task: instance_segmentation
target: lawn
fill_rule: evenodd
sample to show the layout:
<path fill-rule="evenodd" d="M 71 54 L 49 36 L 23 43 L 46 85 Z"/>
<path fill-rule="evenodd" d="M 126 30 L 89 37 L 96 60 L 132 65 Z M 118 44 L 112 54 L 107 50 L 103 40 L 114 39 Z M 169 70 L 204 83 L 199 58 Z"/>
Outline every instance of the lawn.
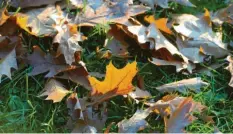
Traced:
<path fill-rule="evenodd" d="M 186 127 L 186 132 L 197 133 L 213 133 L 217 127 L 222 133 L 233 133 L 233 103 L 233 89 L 228 84 L 231 78 L 231 74 L 225 68 L 227 64 L 223 58 L 216 59 L 212 59 L 211 63 L 226 63 L 218 69 L 211 70 L 213 75 L 209 76 L 203 73 L 195 73 L 187 75 L 180 72 L 176 72 L 175 66 L 157 66 L 149 62 L 148 59 L 150 56 L 146 50 L 142 50 L 139 46 L 132 45 L 128 50 L 132 57 L 127 59 L 114 56 L 110 58 L 104 59 L 99 58 L 96 48 L 103 48 L 104 41 L 106 37 L 106 32 L 109 28 L 109 24 L 99 24 L 92 28 L 86 27 L 79 29 L 88 38 L 80 44 L 83 48 L 81 55 L 81 59 L 85 64 L 89 72 L 98 72 L 105 75 L 106 67 L 110 61 L 118 68 L 124 67 L 129 62 L 133 62 L 136 58 L 138 69 L 137 76 L 144 78 L 145 89 L 150 92 L 154 101 L 160 100 L 164 96 L 168 94 L 173 95 L 177 95 L 186 97 L 191 96 L 195 101 L 207 106 L 205 114 L 213 117 L 214 123 L 209 123 L 204 121 L 199 118 Z M 12 79 L 3 76 L 0 85 L 0 132 L 4 133 L 15 132 L 25 133 L 29 132 L 56 133 L 67 133 L 72 132 L 66 126 L 69 116 L 68 109 L 66 103 L 67 95 L 62 101 L 57 103 L 47 100 L 43 97 L 37 97 L 41 94 L 46 82 L 49 79 L 44 77 L 46 73 L 33 76 L 28 75 L 34 69 L 30 66 L 19 66 L 18 70 L 12 72 Z M 153 15 L 157 18 L 171 18 L 172 14 L 182 14 L 187 13 L 196 15 L 204 12 L 204 8 L 214 12 L 229 5 L 220 0 L 189 0 L 198 7 L 186 7 L 173 2 L 169 3 L 170 8 L 166 9 L 159 7 L 154 10 L 147 11 L 147 14 Z M 103 131 L 113 122 L 117 123 L 124 119 L 129 119 L 135 113 L 137 109 L 145 109 L 144 100 L 137 103 L 129 97 L 124 97 L 120 95 L 107 100 L 107 104 L 108 116 Z M 203 81 L 209 83 L 209 86 L 201 88 L 201 92 L 197 93 L 190 91 L 185 94 L 177 92 L 169 93 L 162 93 L 155 89 L 157 87 L 172 82 L 195 77 L 201 77 Z M 22 32 L 23 43 L 28 53 L 32 53 L 32 46 L 36 44 L 46 53 L 52 46 L 52 39 L 48 38 L 32 36 L 25 31 Z M 145 120 L 150 124 L 147 128 L 138 132 L 155 132 L 164 133 L 164 119 L 159 114 L 150 114 Z M 84 87 L 68 80 L 61 80 L 73 91 L 77 91 L 79 98 L 85 97 L 89 92 Z M 225 22 L 222 27 L 223 31 L 223 41 L 227 43 L 233 40 L 233 26 Z M 109 132 L 118 132 L 118 125 L 112 125 Z M 135 77 L 132 82 L 134 86 L 138 83 Z M 12 11 L 21 10 L 10 7 L 7 9 Z M 75 14 L 77 10 L 69 10 L 70 14 Z M 201 117 L 200 113 L 195 113 L 196 117 Z M 208 66 L 211 64 L 200 64 L 200 66 Z M 169 39 L 174 40 L 173 35 Z"/>

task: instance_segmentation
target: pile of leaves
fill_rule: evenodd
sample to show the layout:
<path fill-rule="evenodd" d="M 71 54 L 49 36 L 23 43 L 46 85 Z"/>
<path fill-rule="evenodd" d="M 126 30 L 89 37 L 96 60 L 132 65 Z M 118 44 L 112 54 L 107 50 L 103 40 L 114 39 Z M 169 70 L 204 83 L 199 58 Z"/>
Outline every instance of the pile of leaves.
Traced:
<path fill-rule="evenodd" d="M 141 0 L 137 1 L 129 0 L 69 0 L 65 1 L 59 0 L 12 0 L 10 1 L 2 1 L 2 5 L 0 18 L 0 82 L 12 77 L 11 73 L 18 69 L 29 68 L 28 75 L 33 77 L 42 74 L 47 81 L 42 92 L 38 97 L 42 97 L 46 96 L 45 100 L 51 100 L 55 103 L 60 102 L 65 98 L 68 111 L 69 118 L 65 127 L 69 129 L 73 132 L 86 132 L 90 133 L 102 132 L 106 125 L 105 133 L 109 133 L 112 127 L 115 123 L 106 124 L 108 117 L 108 103 L 114 96 L 122 96 L 136 102 L 139 105 L 143 105 L 143 108 L 138 109 L 132 117 L 123 120 L 117 123 L 118 132 L 123 133 L 134 133 L 144 130 L 149 125 L 146 119 L 149 115 L 158 115 L 164 122 L 165 127 L 163 132 L 174 133 L 181 133 L 186 132 L 184 128 L 199 118 L 207 123 L 215 124 L 212 116 L 205 113 L 208 107 L 198 102 L 193 100 L 189 92 L 200 93 L 202 88 L 209 86 L 209 83 L 205 82 L 199 77 L 195 77 L 195 74 L 201 73 L 211 77 L 214 70 L 228 64 L 226 68 L 233 76 L 233 61 L 231 53 L 232 43 L 227 43 L 223 41 L 223 24 L 233 24 L 232 11 L 233 5 L 230 4 L 226 7 L 212 13 L 205 8 L 203 13 L 194 14 L 170 14 L 168 18 L 156 17 L 155 11 L 159 9 L 163 11 L 171 9 L 170 4 L 177 4 L 194 8 L 199 5 L 192 4 L 189 0 Z M 169 83 L 155 87 L 162 95 L 158 98 L 154 98 L 146 89 L 144 76 L 141 72 L 142 68 L 149 64 L 156 66 L 174 66 L 177 74 L 189 75 L 194 76 L 191 78 Z M 106 71 L 98 72 L 93 71 L 95 67 L 89 66 L 96 61 L 102 61 L 103 63 L 108 62 L 106 66 Z M 40 39 L 47 43 L 46 45 L 36 44 L 28 44 L 30 39 Z M 233 87 L 233 77 L 229 83 L 229 87 Z M 87 44 L 94 39 L 95 44 Z M 95 32 L 90 35 L 90 30 Z M 219 132 L 216 126 L 215 132 Z M 199 113 L 198 118 L 195 113 Z M 115 61 L 119 61 L 117 65 Z M 81 91 L 78 89 L 85 89 Z"/>

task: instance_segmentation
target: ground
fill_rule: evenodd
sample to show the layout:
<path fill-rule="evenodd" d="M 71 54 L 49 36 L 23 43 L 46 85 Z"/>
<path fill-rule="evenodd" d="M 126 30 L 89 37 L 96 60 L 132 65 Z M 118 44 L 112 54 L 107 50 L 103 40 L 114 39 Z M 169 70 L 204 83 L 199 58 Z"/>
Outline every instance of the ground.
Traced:
<path fill-rule="evenodd" d="M 0 85 L 0 132 L 71 132 L 64 127 L 68 118 L 68 111 L 65 103 L 65 99 L 59 103 L 52 103 L 52 101 L 47 101 L 40 97 L 38 97 L 42 90 L 46 81 L 43 74 L 35 76 L 30 76 L 26 75 L 30 72 L 31 67 L 20 67 L 20 69 L 13 72 L 12 81 L 4 76 Z M 207 114 L 213 116 L 217 127 L 221 132 L 228 133 L 233 132 L 233 109 L 232 88 L 227 85 L 231 77 L 230 73 L 223 68 L 227 65 L 212 71 L 214 75 L 210 77 L 203 74 L 184 75 L 176 72 L 174 67 L 156 66 L 148 62 L 144 62 L 145 58 L 138 56 L 137 60 L 139 68 L 139 74 L 144 77 L 146 88 L 153 96 L 155 100 L 160 98 L 165 95 L 160 93 L 154 87 L 186 78 L 201 77 L 203 81 L 210 83 L 210 85 L 202 90 L 202 92 L 198 93 L 189 92 L 188 94 L 178 94 L 182 96 L 192 96 L 196 101 L 200 102 L 208 107 Z M 85 33 L 90 38 L 82 44 L 85 49 L 82 55 L 82 59 L 86 64 L 89 71 L 99 72 L 104 73 L 106 65 L 111 61 L 105 59 L 97 60 L 95 53 L 94 48 L 102 43 L 105 36 L 103 32 L 104 26 L 97 26 L 96 28 L 92 29 Z M 138 108 L 144 107 L 141 103 L 137 104 L 130 98 L 125 98 L 121 96 L 117 96 L 108 101 L 108 118 L 106 124 L 106 126 L 112 122 L 118 122 L 126 118 L 130 118 Z M 228 6 L 221 0 L 189 0 L 194 4 L 199 6 L 196 8 L 185 7 L 174 3 L 170 3 L 171 9 L 158 9 L 155 13 L 157 17 L 170 17 L 171 13 L 190 13 L 195 14 L 204 12 L 204 7 L 211 11 L 215 11 L 226 6 Z M 146 119 L 150 125 L 147 129 L 143 130 L 143 132 L 164 132 L 164 123 L 160 116 L 151 115 Z M 214 125 L 197 120 L 187 127 L 187 132 L 206 133 L 211 133 L 214 129 Z M 233 30 L 232 26 L 228 24 L 224 24 L 223 28 L 224 34 L 224 41 L 228 42 L 232 40 L 233 36 L 231 32 Z M 44 41 L 39 38 L 34 38 L 29 35 L 28 44 L 38 43 L 45 51 L 48 47 L 48 41 Z M 114 65 L 118 67 L 123 67 L 126 63 L 125 59 L 118 58 L 113 58 L 112 60 Z M 85 89 L 71 82 L 69 84 L 79 92 L 81 97 L 86 93 Z M 113 126 L 110 131 L 113 132 L 117 132 L 117 127 Z M 215 62 L 221 62 L 225 59 L 215 59 Z M 30 52 L 31 49 L 29 44 L 28 51 Z M 152 15 L 152 11 L 147 13 Z M 136 54 L 137 50 L 133 50 Z"/>

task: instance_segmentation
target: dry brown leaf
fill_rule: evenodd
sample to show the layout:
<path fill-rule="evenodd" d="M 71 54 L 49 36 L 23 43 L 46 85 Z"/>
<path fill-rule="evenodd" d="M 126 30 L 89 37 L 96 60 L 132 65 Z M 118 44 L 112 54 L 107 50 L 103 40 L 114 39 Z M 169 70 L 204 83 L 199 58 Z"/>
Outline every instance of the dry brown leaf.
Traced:
<path fill-rule="evenodd" d="M 107 48 L 112 52 L 110 53 L 114 56 L 121 57 L 128 57 L 128 53 L 129 54 L 127 50 L 127 46 L 122 45 L 120 41 L 119 41 L 114 38 L 113 39 L 109 39 L 107 44 L 106 47 Z"/>
<path fill-rule="evenodd" d="M 142 110 L 140 110 L 138 109 L 133 116 L 129 119 L 125 119 L 118 123 L 118 133 L 135 133 L 146 128 L 148 125 L 147 121 L 145 119 L 152 111 L 149 107 L 148 109 Z"/>
<path fill-rule="evenodd" d="M 192 71 L 195 67 L 195 65 L 191 64 L 186 64 L 182 62 L 176 61 L 171 61 L 161 60 L 156 58 L 152 58 L 151 64 L 152 63 L 158 66 L 169 65 L 176 66 L 176 72 L 180 72 L 181 70 L 186 69 L 190 72 L 192 72 Z"/>
<path fill-rule="evenodd" d="M 139 0 L 142 2 L 146 4 L 152 8 L 154 8 L 154 5 L 158 5 L 163 8 L 169 8 L 168 3 L 169 2 L 175 2 L 185 6 L 195 7 L 195 5 L 194 5 L 190 2 L 188 1 L 190 0 Z"/>
<path fill-rule="evenodd" d="M 54 102 L 52 103 L 60 102 L 70 91 L 65 88 L 63 84 L 58 81 L 54 79 L 52 79 L 48 81 L 45 86 L 43 90 L 45 91 L 37 97 L 47 96 L 46 100 L 51 100 Z"/>
<path fill-rule="evenodd" d="M 75 63 L 75 52 L 79 52 L 82 51 L 82 47 L 78 44 L 79 41 L 83 41 L 82 34 L 77 31 L 77 25 L 73 24 L 60 24 L 55 26 L 55 29 L 57 29 L 58 33 L 55 37 L 53 43 L 59 43 L 59 47 L 58 50 L 57 55 L 63 54 L 65 58 L 66 62 L 66 63 L 71 65 L 74 61 Z"/>
<path fill-rule="evenodd" d="M 32 9 L 28 11 L 23 13 L 19 13 L 16 15 L 17 23 L 20 27 L 29 33 L 36 36 L 48 36 L 55 35 L 56 31 L 53 27 L 53 25 L 57 23 L 54 19 L 55 18 L 59 16 L 62 17 L 64 17 L 65 16 L 58 11 L 57 10 L 54 5 L 48 5 L 48 6 L 44 8 L 40 8 Z"/>
<path fill-rule="evenodd" d="M 104 128 L 106 120 L 107 120 L 107 115 L 106 106 L 105 104 L 101 107 L 96 108 L 94 107 L 87 107 L 83 112 L 84 116 L 84 120 L 79 120 L 77 121 L 75 126 L 73 130 L 72 129 L 72 133 L 81 133 L 102 132 L 103 127 Z"/>
<path fill-rule="evenodd" d="M 67 107 L 69 110 L 69 114 L 72 120 L 80 120 L 78 119 L 84 120 L 84 116 L 82 110 L 83 112 L 83 107 L 80 101 L 77 96 L 77 93 L 72 93 L 67 99 L 66 101 Z"/>
<path fill-rule="evenodd" d="M 175 111 L 181 102 L 182 102 L 187 98 L 185 97 L 181 97 L 174 95 L 167 95 L 165 96 L 160 100 L 156 102 L 146 102 L 145 105 L 147 105 L 151 107 L 154 107 L 154 112 L 155 112 L 161 115 L 162 117 L 170 115 Z M 201 113 L 201 112 L 207 107 L 198 102 L 193 101 L 193 105 L 191 111 L 196 111 Z"/>
<path fill-rule="evenodd" d="M 222 34 L 220 33 L 214 33 L 212 30 L 210 19 L 210 14 L 207 9 L 205 13 L 203 16 L 196 16 L 188 14 L 177 15 L 173 17 L 177 25 L 173 25 L 175 31 L 191 39 L 188 39 L 184 40 L 184 44 L 185 43 L 187 47 L 198 48 L 202 48 L 202 53 L 206 54 L 207 55 L 212 55 L 216 57 L 216 58 L 220 58 L 227 55 L 229 53 L 227 49 L 227 44 L 222 42 Z"/>
<path fill-rule="evenodd" d="M 67 69 L 66 71 L 64 71 L 62 76 L 56 76 L 57 78 L 68 79 L 76 83 L 81 85 L 87 89 L 90 90 L 92 90 L 92 88 L 88 79 L 88 75 L 89 75 L 85 67 L 81 66 L 71 69 Z"/>
<path fill-rule="evenodd" d="M 213 14 L 211 20 L 212 18 L 212 20 L 215 24 L 219 24 L 220 25 L 224 23 L 222 22 L 226 22 L 232 24 L 233 24 L 233 4 L 229 4 L 231 5 L 227 5 L 229 6 L 225 8 L 219 10 Z"/>
<path fill-rule="evenodd" d="M 11 79 L 11 68 L 18 69 L 18 67 L 16 57 L 16 52 L 15 48 L 16 48 L 20 41 L 21 40 L 17 37 L 14 37 L 0 36 L 0 82 L 1 84 L 1 79 L 3 75 L 5 75 L 9 78 Z"/>
<path fill-rule="evenodd" d="M 143 99 L 144 97 L 144 99 L 147 98 L 152 97 L 152 95 L 150 94 L 151 93 L 145 90 L 139 89 L 141 88 L 135 87 L 137 88 L 133 91 L 127 94 L 136 101 L 137 104 L 139 102 L 138 99 Z"/>
<path fill-rule="evenodd" d="M 62 1 L 60 0 L 11 0 L 9 4 L 14 7 L 18 8 L 19 7 L 23 8 L 34 7 L 45 5 L 53 4 L 58 1 Z"/>
<path fill-rule="evenodd" d="M 34 47 L 34 51 L 33 54 L 29 55 L 27 58 L 28 62 L 33 68 L 32 72 L 29 73 L 29 75 L 37 75 L 42 73 L 49 72 L 44 76 L 47 77 L 53 77 L 60 72 L 64 71 L 65 69 L 69 67 L 69 66 L 64 63 L 61 58 L 56 58 L 50 54 L 46 54 L 38 47 Z"/>
<path fill-rule="evenodd" d="M 158 29 L 166 33 L 171 34 L 172 34 L 172 32 L 167 26 L 167 20 L 169 19 L 165 18 L 160 18 L 156 20 L 154 16 L 155 15 L 148 15 L 144 17 L 144 20 L 149 23 L 153 23 Z"/>
<path fill-rule="evenodd" d="M 123 24 L 127 22 L 130 17 L 130 16 L 134 16 L 140 14 L 141 14 L 150 9 L 141 5 L 130 5 L 131 2 L 123 0 L 118 1 L 114 0 L 110 1 L 106 1 L 102 4 L 98 4 L 97 6 L 93 6 L 96 8 L 94 9 L 90 6 L 86 6 L 83 15 L 77 15 L 75 19 L 75 23 L 85 23 L 91 26 L 93 26 L 98 23 L 104 24 L 108 22 L 113 22 Z"/>
<path fill-rule="evenodd" d="M 183 133 L 185 132 L 184 128 L 195 120 L 195 118 L 189 113 L 192 111 L 193 103 L 192 98 L 187 98 L 183 101 L 181 102 L 177 108 L 172 114 L 168 120 L 166 116 L 164 119 L 165 123 L 165 132 L 168 133 Z"/>
<path fill-rule="evenodd" d="M 89 80 L 91 85 L 93 89 L 92 93 L 92 98 L 94 98 L 94 103 L 99 103 L 114 96 L 119 95 L 123 95 L 128 93 L 133 90 L 132 80 L 136 74 L 137 72 L 137 62 L 135 61 L 132 63 L 128 63 L 124 68 L 120 69 L 115 68 L 111 61 L 110 63 L 106 68 L 106 75 L 104 81 L 100 81 L 94 77 L 89 76 Z"/>
<path fill-rule="evenodd" d="M 11 17 L 9 16 L 7 11 L 6 8 L 2 8 L 1 10 L 0 8 L 0 26 L 5 23 L 8 19 L 9 18 Z"/>
<path fill-rule="evenodd" d="M 187 93 L 188 89 L 189 89 L 197 93 L 201 92 L 200 88 L 206 86 L 210 85 L 209 84 L 205 82 L 202 81 L 200 77 L 195 78 L 185 79 L 183 80 L 167 84 L 161 85 L 163 86 L 156 87 L 156 89 L 163 93 L 165 92 L 169 92 L 170 93 L 176 91 L 178 91 L 182 93 Z"/>
<path fill-rule="evenodd" d="M 232 87 L 233 87 L 233 59 L 231 55 L 229 55 L 226 59 L 229 63 L 229 65 L 224 69 L 226 69 L 230 72 L 232 77 L 231 78 L 230 82 L 227 84 Z"/>

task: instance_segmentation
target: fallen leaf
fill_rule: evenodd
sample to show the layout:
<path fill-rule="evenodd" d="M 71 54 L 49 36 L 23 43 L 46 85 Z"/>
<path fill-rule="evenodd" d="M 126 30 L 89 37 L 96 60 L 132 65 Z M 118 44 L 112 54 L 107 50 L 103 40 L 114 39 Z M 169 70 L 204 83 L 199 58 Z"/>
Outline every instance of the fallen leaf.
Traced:
<path fill-rule="evenodd" d="M 57 16 L 61 15 L 62 16 L 64 14 L 59 14 L 60 12 L 52 5 L 48 5 L 48 6 L 44 8 L 32 9 L 26 12 L 22 13 L 18 13 L 16 16 L 17 24 L 23 29 L 29 33 L 36 36 L 49 36 L 54 35 L 56 34 L 56 30 L 52 26 L 56 23 L 54 19 L 53 21 L 53 16 Z"/>
<path fill-rule="evenodd" d="M 163 93 L 165 92 L 169 92 L 170 93 L 176 91 L 178 91 L 182 93 L 187 93 L 188 89 L 189 89 L 197 93 L 201 92 L 200 89 L 201 87 L 208 86 L 209 84 L 205 82 L 202 81 L 200 77 L 195 78 L 185 79 L 183 80 L 167 84 L 157 87 L 155 88 L 158 90 Z"/>
<path fill-rule="evenodd" d="M 66 101 L 67 107 L 69 110 L 69 114 L 72 119 L 72 120 L 76 120 L 80 119 L 84 120 L 84 116 L 82 111 L 83 109 L 82 105 L 80 101 L 77 96 L 77 93 L 72 93 L 67 99 Z"/>
<path fill-rule="evenodd" d="M 111 1 L 106 1 L 102 4 L 97 6 L 96 9 L 91 8 L 90 6 L 86 6 L 85 9 L 86 9 L 83 13 L 82 15 L 77 15 L 75 19 L 75 23 L 85 23 L 91 26 L 93 26 L 98 23 L 103 24 L 110 22 L 122 24 L 126 23 L 130 17 L 131 16 L 133 16 L 144 13 L 146 11 L 150 9 L 146 7 L 141 5 L 130 5 L 130 3 L 129 1 L 121 0 L 117 1 L 113 0 Z"/>
<path fill-rule="evenodd" d="M 184 128 L 195 120 L 195 118 L 194 117 L 190 115 L 191 109 L 193 105 L 192 99 L 190 98 L 186 98 L 183 102 L 179 104 L 178 108 L 176 109 L 170 117 L 168 120 L 166 116 L 164 119 L 165 123 L 165 132 L 168 133 L 183 133 L 185 132 Z"/>
<path fill-rule="evenodd" d="M 18 67 L 16 57 L 16 52 L 15 48 L 16 48 L 20 41 L 18 37 L 9 37 L 11 38 L 4 36 L 0 36 L 0 82 L 1 84 L 1 79 L 3 75 L 5 75 L 9 78 L 11 79 L 11 68 L 18 69 Z"/>
<path fill-rule="evenodd" d="M 44 0 L 35 0 L 37 1 L 33 0 L 11 0 L 9 4 L 12 6 L 17 8 L 18 7 L 25 8 L 32 7 L 36 7 L 40 6 L 45 5 L 53 4 L 58 1 L 62 1 L 60 0 L 48 0 L 50 1 Z"/>
<path fill-rule="evenodd" d="M 54 79 L 52 79 L 48 81 L 45 86 L 43 90 L 45 91 L 37 97 L 40 97 L 47 96 L 46 100 L 51 100 L 54 102 L 52 103 L 60 102 L 70 91 L 65 88 L 63 84 L 58 81 Z"/>
<path fill-rule="evenodd" d="M 80 133 L 101 132 L 105 125 L 106 119 L 107 121 L 107 115 L 106 106 L 105 104 L 101 107 L 96 108 L 91 106 L 90 106 L 86 108 L 83 112 L 84 116 L 84 120 L 78 120 L 76 123 L 75 127 L 72 131 L 72 133 Z"/>
<path fill-rule="evenodd" d="M 142 110 L 137 109 L 136 113 L 129 119 L 125 119 L 118 123 L 118 133 L 135 133 L 146 128 L 148 125 L 147 121 L 145 119 L 152 111 L 149 107 L 148 109 Z"/>
<path fill-rule="evenodd" d="M 173 16 L 174 22 L 174 23 L 179 25 L 173 25 L 175 31 L 189 38 L 190 39 L 184 40 L 184 42 L 188 48 L 192 47 L 200 49 L 201 48 L 202 48 L 202 52 L 206 55 L 212 55 L 216 57 L 216 58 L 220 58 L 227 55 L 229 53 L 227 49 L 227 44 L 222 42 L 222 34 L 220 33 L 214 33 L 212 30 L 211 24 L 209 20 L 210 20 L 210 14 L 208 10 L 206 10 L 204 15 L 200 16 L 196 16 L 188 14 L 177 15 Z"/>
<path fill-rule="evenodd" d="M 171 34 L 172 34 L 172 32 L 167 26 L 167 20 L 169 19 L 165 18 L 160 18 L 156 20 L 154 16 L 155 15 L 148 15 L 144 17 L 144 20 L 149 23 L 151 24 L 152 23 L 160 30 L 166 33 Z"/>
<path fill-rule="evenodd" d="M 115 68 L 111 61 L 110 63 L 106 68 L 106 75 L 104 80 L 102 81 L 100 81 L 94 77 L 89 76 L 89 78 L 88 78 L 93 89 L 91 95 L 96 99 L 94 100 L 98 100 L 98 103 L 117 95 L 123 95 L 128 93 L 133 90 L 132 80 L 136 74 L 137 72 L 137 62 L 135 61 L 131 63 L 128 63 L 124 68 L 120 69 Z"/>
<path fill-rule="evenodd" d="M 136 87 L 135 91 L 133 91 L 127 94 L 136 101 L 136 103 L 140 102 L 137 100 L 140 99 L 152 97 L 152 96 L 148 91 L 140 89 L 141 88 Z"/>
<path fill-rule="evenodd" d="M 169 2 L 175 2 L 185 6 L 195 7 L 195 5 L 194 5 L 190 2 L 188 1 L 190 0 L 140 0 L 141 2 L 146 4 L 152 8 L 154 8 L 154 5 L 158 5 L 163 8 L 169 8 L 168 3 Z"/>
<path fill-rule="evenodd" d="M 226 69 L 232 74 L 230 75 L 233 76 L 233 60 L 231 55 L 229 55 L 226 59 L 229 63 L 229 65 L 224 69 Z M 227 84 L 232 87 L 233 87 L 233 77 L 232 76 L 231 78 L 231 79 L 229 83 Z"/>
<path fill-rule="evenodd" d="M 195 65 L 191 64 L 186 64 L 182 62 L 176 61 L 171 61 L 161 60 L 156 58 L 152 58 L 151 64 L 152 63 L 158 66 L 170 65 L 175 66 L 176 66 L 176 72 L 180 72 L 181 70 L 186 69 L 190 72 L 192 72 L 192 71 L 195 67 Z"/>
<path fill-rule="evenodd" d="M 8 19 L 9 18 L 11 17 L 9 16 L 6 8 L 2 8 L 0 11 L 0 26 L 4 24 Z"/>
<path fill-rule="evenodd" d="M 64 74 L 60 76 L 56 76 L 56 78 L 67 79 L 68 79 L 76 83 L 81 85 L 87 89 L 88 90 L 92 90 L 92 88 L 89 81 L 88 77 L 89 75 L 86 69 L 84 68 L 86 67 L 80 66 L 77 67 L 72 69 L 68 69 L 62 72 Z"/>
<path fill-rule="evenodd" d="M 67 23 L 69 24 L 63 24 L 55 26 L 55 29 L 57 29 L 58 33 L 54 38 L 53 43 L 59 43 L 59 47 L 58 50 L 57 55 L 60 55 L 62 53 L 64 55 L 66 62 L 66 63 L 71 65 L 74 61 L 75 63 L 75 58 L 74 56 L 76 51 L 82 51 L 82 47 L 80 46 L 78 42 L 81 41 L 83 41 L 82 34 L 77 31 L 77 25 Z"/>
<path fill-rule="evenodd" d="M 34 47 L 34 51 L 31 55 L 27 56 L 27 60 L 28 64 L 32 66 L 33 67 L 32 72 L 31 72 L 28 74 L 32 76 L 37 75 L 42 73 L 49 72 L 44 76 L 47 77 L 53 77 L 60 72 L 64 71 L 67 67 L 70 67 L 63 62 L 62 63 L 62 59 L 56 58 L 50 54 L 46 54 L 38 47 Z"/>
<path fill-rule="evenodd" d="M 221 25 L 225 22 L 232 24 L 233 24 L 233 12 L 232 8 L 233 10 L 233 5 L 231 4 L 230 4 L 225 8 L 221 9 L 216 12 L 211 16 L 213 18 L 211 18 L 214 23 L 220 25 Z"/>

